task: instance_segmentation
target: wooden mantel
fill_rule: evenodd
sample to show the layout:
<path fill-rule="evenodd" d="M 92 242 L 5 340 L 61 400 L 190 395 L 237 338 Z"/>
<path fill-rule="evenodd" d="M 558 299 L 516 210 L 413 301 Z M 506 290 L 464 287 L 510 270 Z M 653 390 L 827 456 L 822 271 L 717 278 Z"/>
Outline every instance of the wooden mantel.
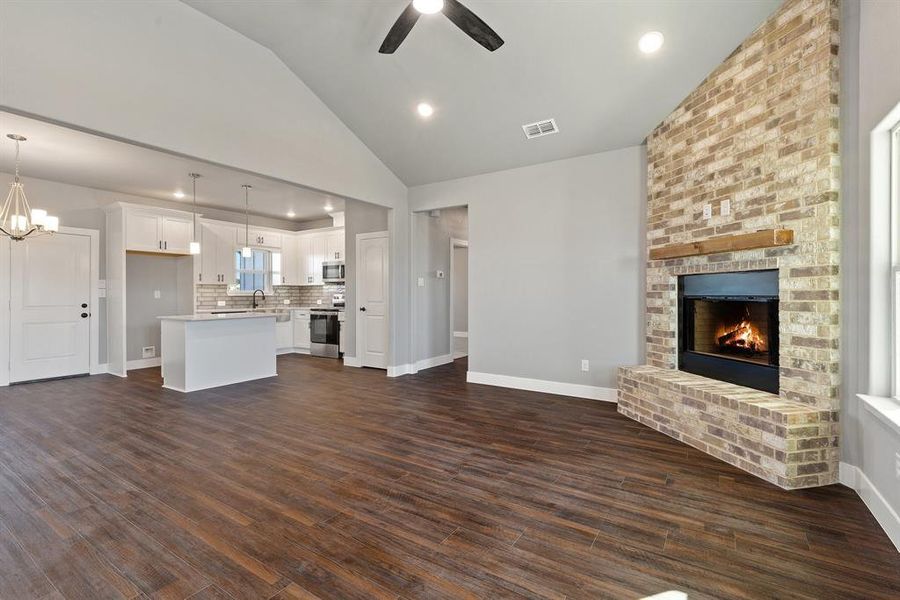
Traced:
<path fill-rule="evenodd" d="M 794 240 L 794 231 L 789 229 L 767 229 L 749 233 L 730 235 L 699 241 L 672 245 L 651 249 L 649 255 L 651 260 L 662 260 L 735 251 L 784 246 L 792 244 Z"/>

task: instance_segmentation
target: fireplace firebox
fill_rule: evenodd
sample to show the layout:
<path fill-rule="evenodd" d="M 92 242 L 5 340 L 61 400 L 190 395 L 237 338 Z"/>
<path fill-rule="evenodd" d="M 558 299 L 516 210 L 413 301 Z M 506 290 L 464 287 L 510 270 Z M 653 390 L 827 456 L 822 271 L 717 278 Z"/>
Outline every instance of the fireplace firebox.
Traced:
<path fill-rule="evenodd" d="M 776 394 L 779 394 L 779 373 L 778 270 L 688 275 L 679 278 L 679 369 L 688 372 Z"/>

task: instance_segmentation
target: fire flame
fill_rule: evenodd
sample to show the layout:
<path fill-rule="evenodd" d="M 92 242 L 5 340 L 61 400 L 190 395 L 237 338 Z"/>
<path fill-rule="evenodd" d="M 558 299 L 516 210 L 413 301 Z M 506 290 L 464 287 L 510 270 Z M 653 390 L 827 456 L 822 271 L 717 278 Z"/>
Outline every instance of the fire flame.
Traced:
<path fill-rule="evenodd" d="M 768 350 L 767 345 L 767 341 L 758 328 L 750 321 L 745 319 L 735 326 L 720 326 L 716 334 L 716 339 L 719 346 L 729 348 L 739 349 L 752 352 L 765 352 Z"/>

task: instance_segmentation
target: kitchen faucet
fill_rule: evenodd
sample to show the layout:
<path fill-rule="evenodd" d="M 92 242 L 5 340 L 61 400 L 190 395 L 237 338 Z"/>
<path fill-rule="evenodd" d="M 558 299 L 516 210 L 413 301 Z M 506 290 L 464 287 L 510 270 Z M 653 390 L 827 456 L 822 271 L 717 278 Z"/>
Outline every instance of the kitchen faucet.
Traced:
<path fill-rule="evenodd" d="M 265 300 L 266 296 L 264 291 L 260 289 L 256 289 L 253 293 L 252 300 L 252 308 L 255 309 L 259 306 L 257 302 L 256 297 L 257 292 L 261 293 L 262 295 L 262 299 Z"/>

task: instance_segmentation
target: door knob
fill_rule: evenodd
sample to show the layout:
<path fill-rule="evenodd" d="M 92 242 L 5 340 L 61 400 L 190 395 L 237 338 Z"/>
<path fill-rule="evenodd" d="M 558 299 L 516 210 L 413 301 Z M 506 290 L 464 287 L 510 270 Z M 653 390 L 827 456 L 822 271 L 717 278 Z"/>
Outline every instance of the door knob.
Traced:
<path fill-rule="evenodd" d="M 364 307 L 360 307 L 359 311 L 364 312 L 366 311 L 366 308 Z"/>
<path fill-rule="evenodd" d="M 86 318 L 90 315 L 88 313 L 84 312 L 80 314 L 82 318 Z"/>
<path fill-rule="evenodd" d="M 87 308 L 88 306 L 88 304 L 86 303 L 82 303 L 81 306 L 81 308 Z"/>

